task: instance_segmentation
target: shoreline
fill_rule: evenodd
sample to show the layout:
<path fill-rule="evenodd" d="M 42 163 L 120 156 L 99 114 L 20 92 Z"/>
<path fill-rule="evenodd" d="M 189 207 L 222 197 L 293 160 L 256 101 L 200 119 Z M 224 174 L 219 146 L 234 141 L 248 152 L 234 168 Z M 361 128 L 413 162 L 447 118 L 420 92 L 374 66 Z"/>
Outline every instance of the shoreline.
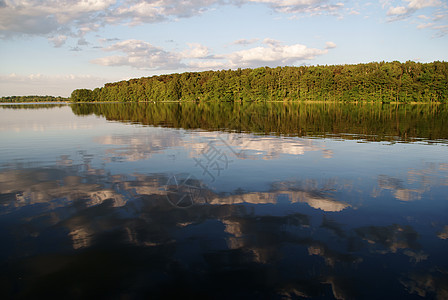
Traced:
<path fill-rule="evenodd" d="M 134 102 L 128 101 L 94 101 L 76 102 L 68 101 L 46 102 L 1 102 L 0 100 L 0 105 L 16 105 L 49 104 L 59 105 L 64 104 L 96 104 L 119 103 L 149 103 L 153 104 L 166 103 L 241 103 L 292 103 L 317 104 L 356 104 L 354 105 L 363 104 L 368 104 L 370 105 L 375 104 L 406 105 L 443 105 L 448 103 L 438 102 L 439 101 L 427 102 L 386 102 L 364 101 L 331 101 L 309 100 L 278 100 L 256 101 L 190 101 L 183 101 L 179 100 L 177 101 L 138 101 Z"/>

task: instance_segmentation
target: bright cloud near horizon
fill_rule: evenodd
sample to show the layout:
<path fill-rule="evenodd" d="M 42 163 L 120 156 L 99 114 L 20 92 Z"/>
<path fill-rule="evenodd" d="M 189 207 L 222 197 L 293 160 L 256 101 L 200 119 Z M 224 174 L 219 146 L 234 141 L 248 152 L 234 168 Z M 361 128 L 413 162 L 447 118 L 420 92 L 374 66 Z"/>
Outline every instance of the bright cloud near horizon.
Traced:
<path fill-rule="evenodd" d="M 444 0 L 375 0 L 369 1 L 335 0 L 92 0 L 0 0 L 0 96 L 23 95 L 40 95 L 69 96 L 74 89 L 100 87 L 109 82 L 162 74 L 209 70 L 286 66 L 366 63 L 374 61 L 403 61 L 411 60 L 425 62 L 448 60 L 448 2 Z"/>

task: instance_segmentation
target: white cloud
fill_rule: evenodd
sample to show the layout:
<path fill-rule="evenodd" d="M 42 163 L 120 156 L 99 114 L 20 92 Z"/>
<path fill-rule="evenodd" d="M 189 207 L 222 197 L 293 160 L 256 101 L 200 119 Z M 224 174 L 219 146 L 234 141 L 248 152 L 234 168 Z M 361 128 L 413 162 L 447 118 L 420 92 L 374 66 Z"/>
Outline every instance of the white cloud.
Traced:
<path fill-rule="evenodd" d="M 435 14 L 434 13 L 433 20 L 437 21 L 442 20 L 443 20 L 447 21 L 448 17 L 448 11 L 445 10 L 444 12 L 439 12 Z"/>
<path fill-rule="evenodd" d="M 52 42 L 55 47 L 60 47 L 65 44 L 66 40 L 67 40 L 67 36 L 63 35 L 58 35 L 60 36 L 57 36 L 49 38 L 49 41 Z"/>
<path fill-rule="evenodd" d="M 444 4 L 439 0 L 403 0 L 402 3 L 408 5 L 392 6 L 388 4 L 385 5 L 389 7 L 387 13 L 388 16 L 395 16 L 410 15 L 421 9 L 426 8 L 440 8 L 444 6 Z"/>
<path fill-rule="evenodd" d="M 413 23 L 417 23 L 417 29 L 431 29 L 436 32 L 435 36 L 440 37 L 445 35 L 448 33 L 445 27 L 448 21 L 448 5 L 442 1 L 438 0 L 402 0 L 398 6 L 393 6 L 390 1 L 383 1 L 383 8 L 387 9 L 388 21 L 401 21 L 405 20 Z M 415 16 L 418 11 L 423 11 L 426 13 Z M 419 20 L 426 20 L 430 22 L 420 23 Z"/>
<path fill-rule="evenodd" d="M 387 15 L 391 16 L 398 15 L 398 16 L 411 14 L 417 11 L 418 10 L 429 7 L 438 7 L 442 6 L 442 2 L 438 0 L 405 0 L 403 1 L 408 3 L 407 6 L 404 6 L 390 7 L 387 13 Z"/>
<path fill-rule="evenodd" d="M 238 51 L 227 55 L 227 57 L 230 63 L 231 67 L 250 67 L 267 65 L 268 66 L 292 65 L 300 61 L 311 60 L 316 57 L 327 53 L 328 49 L 320 50 L 322 49 L 309 48 L 304 45 L 298 44 L 293 45 L 282 45 L 263 47 L 257 47 L 245 50 Z"/>
<path fill-rule="evenodd" d="M 387 15 L 391 16 L 392 15 L 403 15 L 408 13 L 408 9 L 406 7 L 400 6 L 398 7 L 392 7 L 388 9 Z"/>
<path fill-rule="evenodd" d="M 429 28 L 434 26 L 434 23 L 424 23 L 426 24 L 421 24 L 416 27 L 419 29 Z"/>
<path fill-rule="evenodd" d="M 203 13 L 218 5 L 234 5 L 239 6 L 249 3 L 255 3 L 268 5 L 276 11 L 284 13 L 307 14 L 333 13 L 341 8 L 343 4 L 325 0 L 186 0 L 182 1 L 174 0 L 125 0 L 121 1 L 113 0 L 43 0 L 39 1 L 29 0 L 14 1 L 10 0 L 0 1 L 0 38 L 5 38 L 17 35 L 34 35 L 53 36 L 62 34 L 69 37 L 82 38 L 86 33 L 97 30 L 103 26 L 110 24 L 115 25 L 119 24 L 138 25 L 144 23 L 153 23 L 195 16 Z"/>
<path fill-rule="evenodd" d="M 332 49 L 337 47 L 337 46 L 334 42 L 328 41 L 330 42 L 326 42 L 326 47 L 324 48 L 328 49 Z"/>
<path fill-rule="evenodd" d="M 126 55 L 117 55 L 100 58 L 93 60 L 92 63 L 107 66 L 130 66 L 139 69 L 157 69 L 170 70 L 185 67 L 185 65 L 181 63 L 182 55 L 181 53 L 177 53 L 166 51 L 158 47 L 156 47 L 147 42 L 136 40 L 126 40 L 114 44 L 104 49 L 105 51 L 112 52 L 121 52 Z"/>
<path fill-rule="evenodd" d="M 240 39 L 233 42 L 232 44 L 237 45 L 247 46 L 248 45 L 253 44 L 259 41 L 259 39 L 255 38 L 251 39 Z"/>
<path fill-rule="evenodd" d="M 263 41 L 264 44 L 275 47 L 276 46 L 280 46 L 281 42 L 277 40 L 268 38 L 265 38 Z"/>
<path fill-rule="evenodd" d="M 147 42 L 138 40 L 128 40 L 118 42 L 104 49 L 104 51 L 111 52 L 120 52 L 121 54 L 104 57 L 93 60 L 92 63 L 107 66 L 128 66 L 139 69 L 156 70 L 167 70 L 187 68 L 200 70 L 207 69 L 214 69 L 269 66 L 292 65 L 307 60 L 311 60 L 318 56 L 326 54 L 329 49 L 336 47 L 336 44 L 327 41 L 325 49 L 308 48 L 307 46 L 299 44 L 289 45 L 284 45 L 279 41 L 264 38 L 263 42 L 265 46 L 254 47 L 249 49 L 227 53 L 212 55 L 210 49 L 203 45 L 199 44 L 188 44 L 189 49 L 180 52 L 168 51 L 153 45 Z"/>
<path fill-rule="evenodd" d="M 442 37 L 448 35 L 448 25 L 440 25 L 438 26 L 432 26 L 432 29 L 437 30 L 436 38 L 437 37 Z"/>
<path fill-rule="evenodd" d="M 213 5 L 226 3 L 222 0 L 188 0 L 184 1 L 170 0 L 163 0 L 147 1 L 142 0 L 138 1 L 126 1 L 109 15 L 107 19 L 110 22 L 128 20 L 130 25 L 137 25 L 143 23 L 153 23 L 163 21 L 172 18 L 185 18 L 194 16 L 202 13 L 208 10 Z"/>
<path fill-rule="evenodd" d="M 123 5 L 117 8 L 114 12 L 110 14 L 105 18 L 108 23 L 113 23 L 120 22 L 124 20 L 130 20 L 130 25 L 136 25 L 140 23 L 152 23 L 159 22 L 165 20 L 168 15 L 166 13 L 163 6 L 160 5 L 162 1 L 157 1 L 150 3 L 143 1 L 138 2 L 127 6 Z"/>
<path fill-rule="evenodd" d="M 101 14 L 117 2 L 114 0 L 52 0 L 34 1 L 30 0 L 14 1 L 6 0 L 0 7 L 0 32 L 3 37 L 16 34 L 46 34 L 56 32 L 71 32 L 70 27 L 75 26 L 77 30 L 84 26 L 88 28 L 96 25 L 88 25 L 91 23 L 95 24 L 94 17 L 99 19 Z"/>
<path fill-rule="evenodd" d="M 206 46 L 196 43 L 189 43 L 186 45 L 188 45 L 190 49 L 183 52 L 182 51 L 182 56 L 185 58 L 204 58 L 208 56 L 209 54 L 209 50 Z"/>
<path fill-rule="evenodd" d="M 311 14 L 334 13 L 338 11 L 343 8 L 344 4 L 337 2 L 339 3 L 328 4 L 329 1 L 323 0 L 248 0 L 248 2 L 259 3 L 264 3 L 268 4 L 275 10 L 279 12 L 285 13 L 302 14 L 302 13 Z"/>
<path fill-rule="evenodd" d="M 409 2 L 409 6 L 408 4 L 409 9 L 413 9 L 416 10 L 421 9 L 427 7 L 437 7 L 442 5 L 442 2 L 439 0 L 406 0 L 404 1 Z"/>

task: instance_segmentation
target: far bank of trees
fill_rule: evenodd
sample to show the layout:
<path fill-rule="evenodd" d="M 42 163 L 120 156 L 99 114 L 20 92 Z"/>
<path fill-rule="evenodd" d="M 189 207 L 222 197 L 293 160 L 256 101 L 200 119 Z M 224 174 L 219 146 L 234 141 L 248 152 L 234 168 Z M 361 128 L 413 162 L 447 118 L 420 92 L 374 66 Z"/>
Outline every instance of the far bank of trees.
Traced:
<path fill-rule="evenodd" d="M 92 90 L 80 89 L 73 91 L 71 100 L 75 102 L 110 101 L 129 102 L 152 101 L 158 102 L 165 101 L 240 101 L 244 102 L 255 101 L 345 101 L 380 102 L 384 103 L 395 102 L 448 102 L 448 62 L 417 63 L 410 61 L 404 63 L 396 62 L 377 62 L 353 65 L 313 66 L 246 69 L 194 72 L 147 77 L 107 84 L 103 87 Z"/>

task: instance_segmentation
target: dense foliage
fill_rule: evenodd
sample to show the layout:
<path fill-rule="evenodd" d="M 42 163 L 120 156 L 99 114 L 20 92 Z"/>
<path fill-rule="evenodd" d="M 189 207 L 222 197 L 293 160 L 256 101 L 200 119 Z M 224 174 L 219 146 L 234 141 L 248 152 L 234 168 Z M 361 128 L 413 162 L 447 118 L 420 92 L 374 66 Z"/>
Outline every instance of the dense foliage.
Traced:
<path fill-rule="evenodd" d="M 60 102 L 69 101 L 69 99 L 68 98 L 49 96 L 41 96 L 34 95 L 30 96 L 12 96 L 2 97 L 0 98 L 0 102 L 5 103 L 14 103 L 33 102 Z"/>
<path fill-rule="evenodd" d="M 148 101 L 244 101 L 274 101 L 293 100 L 338 101 L 401 102 L 448 102 L 448 62 L 418 63 L 410 61 L 403 63 L 397 61 L 351 65 L 287 67 L 228 70 L 217 71 L 195 72 L 147 77 L 107 84 L 103 87 L 92 90 L 81 89 L 74 91 L 71 98 L 74 102 L 95 101 L 123 101 L 127 102 Z"/>
<path fill-rule="evenodd" d="M 345 139 L 362 139 L 372 141 L 394 141 L 443 140 L 448 141 L 448 107 L 444 105 L 432 105 L 428 104 L 412 105 L 377 104 L 323 103 L 277 102 L 255 103 L 251 102 L 243 103 L 214 102 L 200 103 L 134 103 L 72 104 L 72 111 L 78 115 L 86 115 L 93 114 L 105 117 L 110 120 L 156 126 L 190 129 L 219 130 L 238 132 L 249 132 L 263 134 L 277 134 L 293 136 L 343 137 Z"/>
<path fill-rule="evenodd" d="M 91 90 L 87 89 L 76 89 L 78 90 L 74 90 L 71 95 L 71 101 L 78 102 L 88 101 L 92 101 L 94 99 L 93 97 L 93 93 Z"/>

